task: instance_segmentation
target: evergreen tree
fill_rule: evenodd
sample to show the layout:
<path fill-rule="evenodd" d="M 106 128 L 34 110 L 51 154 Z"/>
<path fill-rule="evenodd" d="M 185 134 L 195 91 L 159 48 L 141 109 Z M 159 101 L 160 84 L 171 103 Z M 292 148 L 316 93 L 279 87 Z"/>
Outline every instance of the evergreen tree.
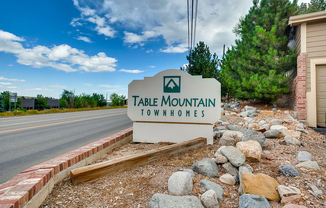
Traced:
<path fill-rule="evenodd" d="M 219 62 L 218 57 L 215 52 L 212 56 L 209 48 L 204 42 L 200 41 L 188 57 L 187 55 L 186 57 L 190 64 L 186 66 L 182 69 L 192 75 L 202 75 L 203 78 L 218 78 L 218 72 L 219 74 L 218 66 Z"/>
<path fill-rule="evenodd" d="M 276 96 L 285 93 L 291 93 L 288 89 L 290 78 L 284 75 L 289 71 L 295 68 L 296 62 L 296 56 L 293 50 L 291 51 L 287 48 L 289 31 L 287 29 L 289 17 L 295 14 L 297 10 L 297 1 L 290 2 L 289 0 L 253 0 L 254 6 L 250 8 L 249 13 L 245 17 L 240 19 L 240 21 L 234 29 L 234 32 L 242 38 L 236 41 L 236 45 L 228 49 L 226 56 L 221 62 L 222 71 L 221 76 L 222 86 L 225 87 L 229 94 L 239 99 L 256 99 L 268 102 L 275 100 Z"/>
<path fill-rule="evenodd" d="M 5 112 L 4 105 L 4 100 L 1 94 L 0 95 L 0 112 Z"/>
<path fill-rule="evenodd" d="M 300 7 L 298 11 L 298 14 L 305 14 L 314 12 L 325 11 L 326 9 L 326 0 L 311 0 L 310 3 L 306 4 L 307 3 L 301 3 Z"/>

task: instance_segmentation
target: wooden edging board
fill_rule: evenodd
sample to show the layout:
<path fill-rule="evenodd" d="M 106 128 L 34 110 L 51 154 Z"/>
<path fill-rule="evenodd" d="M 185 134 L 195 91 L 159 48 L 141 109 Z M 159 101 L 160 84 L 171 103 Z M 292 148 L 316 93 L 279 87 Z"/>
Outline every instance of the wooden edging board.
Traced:
<path fill-rule="evenodd" d="M 73 184 L 78 184 L 76 183 L 88 181 L 109 175 L 115 173 L 127 170 L 132 168 L 150 163 L 162 157 L 165 157 L 184 152 L 204 146 L 207 144 L 207 139 L 202 137 L 196 139 L 180 143 L 167 146 L 152 150 L 146 152 L 128 156 L 123 157 L 116 160 L 103 162 L 83 167 L 78 168 L 71 170 L 71 177 Z"/>

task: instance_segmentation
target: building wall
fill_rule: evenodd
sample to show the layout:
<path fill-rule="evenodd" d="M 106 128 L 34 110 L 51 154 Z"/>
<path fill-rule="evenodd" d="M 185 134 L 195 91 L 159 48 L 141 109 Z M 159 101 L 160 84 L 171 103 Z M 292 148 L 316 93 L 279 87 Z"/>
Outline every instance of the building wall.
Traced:
<path fill-rule="evenodd" d="M 299 24 L 297 27 L 296 25 L 295 34 L 295 50 L 297 55 L 300 55 L 301 53 L 301 27 Z"/>
<path fill-rule="evenodd" d="M 307 112 L 306 108 L 307 104 L 306 101 L 307 101 L 306 94 L 306 55 L 304 54 L 300 54 L 297 58 L 297 76 L 294 81 L 294 92 L 295 96 L 294 105 L 294 110 L 298 112 L 298 119 L 301 120 L 307 120 Z"/>
<path fill-rule="evenodd" d="M 309 23 L 307 25 L 307 58 L 306 69 L 307 67 L 306 74 L 306 79 L 307 83 L 306 87 L 306 91 L 309 92 L 311 91 L 311 77 L 310 60 L 313 59 L 318 59 L 325 58 L 326 56 L 326 20 L 322 21 L 323 22 Z"/>
<path fill-rule="evenodd" d="M 26 110 L 33 109 L 35 108 L 35 99 L 21 99 L 21 103 L 20 107 L 23 108 L 28 109 Z"/>
<path fill-rule="evenodd" d="M 59 101 L 59 99 L 50 99 L 46 101 L 48 102 L 46 103 L 50 106 L 50 110 L 52 108 L 60 108 Z"/>

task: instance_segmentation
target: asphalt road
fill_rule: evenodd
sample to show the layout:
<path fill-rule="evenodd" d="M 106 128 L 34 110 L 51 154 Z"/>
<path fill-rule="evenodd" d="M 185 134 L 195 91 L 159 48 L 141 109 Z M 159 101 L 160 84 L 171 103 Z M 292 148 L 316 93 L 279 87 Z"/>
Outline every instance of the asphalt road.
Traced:
<path fill-rule="evenodd" d="M 121 109 L 114 109 L 76 112 L 36 115 L 0 118 L 0 185 L 24 170 L 28 168 L 83 146 L 132 126 L 132 122 L 127 115 L 127 108 Z"/>

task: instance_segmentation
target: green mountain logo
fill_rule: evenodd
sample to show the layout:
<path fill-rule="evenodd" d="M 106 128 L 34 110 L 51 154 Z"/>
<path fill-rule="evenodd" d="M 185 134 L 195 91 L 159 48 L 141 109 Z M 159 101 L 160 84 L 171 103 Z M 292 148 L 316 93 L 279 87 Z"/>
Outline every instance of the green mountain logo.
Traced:
<path fill-rule="evenodd" d="M 163 77 L 164 89 L 164 93 L 180 93 L 181 77 L 182 76 L 165 76 Z"/>

